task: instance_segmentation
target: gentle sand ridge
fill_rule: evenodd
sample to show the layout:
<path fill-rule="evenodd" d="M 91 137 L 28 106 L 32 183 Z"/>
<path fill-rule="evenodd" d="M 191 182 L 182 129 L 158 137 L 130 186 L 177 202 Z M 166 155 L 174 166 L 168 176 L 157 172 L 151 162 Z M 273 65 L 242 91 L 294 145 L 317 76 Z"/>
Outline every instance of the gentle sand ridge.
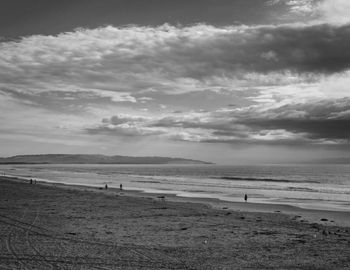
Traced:
<path fill-rule="evenodd" d="M 105 190 L 89 187 L 68 186 L 44 183 L 30 184 L 21 180 L 2 177 L 0 181 L 0 226 L 1 230 L 0 255 L 0 269 L 244 269 L 350 269 L 350 228 L 338 226 L 346 213 L 334 214 L 334 222 L 317 220 L 329 212 L 302 210 L 301 218 L 295 214 L 299 209 L 277 206 L 272 209 L 264 209 L 274 213 L 252 212 L 256 206 L 248 203 L 234 204 L 211 200 L 186 199 L 164 194 L 148 194 L 110 189 Z M 320 223 L 312 223 L 308 221 L 314 219 Z M 204 202 L 215 207 L 206 206 Z M 287 214 L 276 213 L 276 210 Z M 262 211 L 265 206 L 260 205 Z"/>

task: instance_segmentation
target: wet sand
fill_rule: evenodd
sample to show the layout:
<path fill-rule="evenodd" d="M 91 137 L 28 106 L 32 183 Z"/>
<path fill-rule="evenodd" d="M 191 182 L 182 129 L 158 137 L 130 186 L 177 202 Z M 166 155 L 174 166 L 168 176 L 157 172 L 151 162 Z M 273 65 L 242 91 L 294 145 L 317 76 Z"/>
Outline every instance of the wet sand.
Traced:
<path fill-rule="evenodd" d="M 42 183 L 32 184 L 18 180 L 1 177 L 0 182 L 0 269 L 350 269 L 350 229 L 347 225 L 349 213 L 341 212 L 306 210 L 285 206 L 258 205 L 247 203 L 227 203 L 216 200 L 181 198 L 164 194 L 152 194 L 114 189 L 101 189 L 89 187 Z"/>

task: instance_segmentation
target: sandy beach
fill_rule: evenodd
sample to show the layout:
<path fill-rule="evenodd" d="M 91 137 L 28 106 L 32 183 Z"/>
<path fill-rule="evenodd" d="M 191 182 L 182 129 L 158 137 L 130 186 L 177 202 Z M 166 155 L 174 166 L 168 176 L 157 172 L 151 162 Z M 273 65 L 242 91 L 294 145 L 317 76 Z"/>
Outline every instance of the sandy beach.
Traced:
<path fill-rule="evenodd" d="M 340 212 L 309 210 L 285 206 L 258 205 L 246 203 L 228 203 L 214 200 L 181 198 L 164 194 L 148 194 L 131 191 L 45 183 L 30 184 L 19 179 L 1 177 L 0 182 L 0 226 L 1 230 L 0 259 L 0 269 L 350 269 L 350 229 L 348 212 Z"/>

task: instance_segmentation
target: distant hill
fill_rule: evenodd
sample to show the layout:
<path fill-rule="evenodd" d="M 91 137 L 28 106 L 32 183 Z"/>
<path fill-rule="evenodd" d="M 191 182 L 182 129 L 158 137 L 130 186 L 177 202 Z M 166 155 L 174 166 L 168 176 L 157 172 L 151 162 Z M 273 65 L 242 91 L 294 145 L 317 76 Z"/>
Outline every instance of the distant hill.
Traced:
<path fill-rule="evenodd" d="M 210 163 L 197 160 L 179 158 L 159 157 L 156 156 L 152 157 L 141 157 L 121 156 L 117 155 L 113 156 L 98 155 L 78 154 L 43 154 L 41 155 L 20 155 L 9 157 L 4 158 L 0 158 L 0 164 L 210 164 Z"/>

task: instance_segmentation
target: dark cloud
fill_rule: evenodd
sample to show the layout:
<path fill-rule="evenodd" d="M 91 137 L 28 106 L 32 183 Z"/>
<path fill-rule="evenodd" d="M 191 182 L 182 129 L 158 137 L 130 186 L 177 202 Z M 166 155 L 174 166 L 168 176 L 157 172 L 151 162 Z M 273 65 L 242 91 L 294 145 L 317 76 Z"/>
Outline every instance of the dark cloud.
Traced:
<path fill-rule="evenodd" d="M 321 101 L 313 103 L 289 105 L 282 106 L 276 109 L 267 111 L 260 116 L 255 115 L 243 115 L 244 119 L 237 121 L 255 130 L 275 130 L 282 129 L 294 133 L 304 133 L 306 138 L 313 139 L 336 140 L 342 140 L 350 142 L 350 99 L 347 98 L 330 101 Z"/>
<path fill-rule="evenodd" d="M 208 34 L 196 35 L 195 31 L 192 35 L 188 35 L 187 31 L 191 32 L 191 29 L 185 29 L 174 38 L 164 39 L 154 51 L 148 51 L 137 57 L 138 66 L 151 67 L 162 71 L 162 76 L 188 77 L 199 79 L 210 76 L 222 74 L 239 78 L 244 76 L 244 72 L 255 72 L 262 73 L 291 71 L 297 73 L 335 73 L 343 71 L 350 67 L 350 53 L 346 45 L 350 43 L 350 25 L 340 26 L 322 24 L 324 25 L 300 26 L 283 26 L 227 28 L 222 30 L 204 26 L 197 30 L 205 32 L 207 27 Z M 109 61 L 114 64 L 113 57 L 109 57 Z M 130 60 L 129 65 L 134 61 Z"/>
<path fill-rule="evenodd" d="M 274 36 L 272 42 L 262 43 L 260 48 L 274 52 L 277 59 L 271 58 L 269 62 L 273 63 L 271 69 L 289 69 L 302 72 L 318 72 L 331 73 L 343 71 L 350 67 L 350 54 L 345 45 L 350 42 L 350 25 L 346 25 L 340 27 L 324 24 L 299 29 L 295 28 L 281 27 L 272 32 L 268 31 L 264 33 L 264 30 L 260 35 L 263 41 L 267 34 Z M 269 68 L 265 61 L 261 68 Z"/>
<path fill-rule="evenodd" d="M 168 58 L 171 62 L 179 62 L 183 63 L 183 76 L 188 76 L 196 78 L 214 73 L 238 71 L 266 73 L 271 72 L 290 71 L 298 73 L 334 73 L 343 71 L 350 67 L 350 53 L 346 45 L 350 43 L 350 25 L 338 26 L 323 24 L 325 25 L 299 26 L 290 26 L 268 27 L 248 28 L 235 31 L 229 31 L 215 34 L 217 35 L 203 39 L 193 40 L 189 37 L 181 39 L 181 43 L 175 43 L 171 41 L 167 44 L 169 48 L 164 58 Z M 188 44 L 191 46 L 182 46 L 182 44 Z"/>
<path fill-rule="evenodd" d="M 305 137 L 312 139 L 322 139 L 326 140 L 341 139 L 349 141 L 350 139 L 350 118 L 348 119 L 255 119 L 243 121 L 246 125 L 254 129 L 254 130 L 258 129 L 271 130 L 283 129 L 295 133 L 306 133 Z"/>

